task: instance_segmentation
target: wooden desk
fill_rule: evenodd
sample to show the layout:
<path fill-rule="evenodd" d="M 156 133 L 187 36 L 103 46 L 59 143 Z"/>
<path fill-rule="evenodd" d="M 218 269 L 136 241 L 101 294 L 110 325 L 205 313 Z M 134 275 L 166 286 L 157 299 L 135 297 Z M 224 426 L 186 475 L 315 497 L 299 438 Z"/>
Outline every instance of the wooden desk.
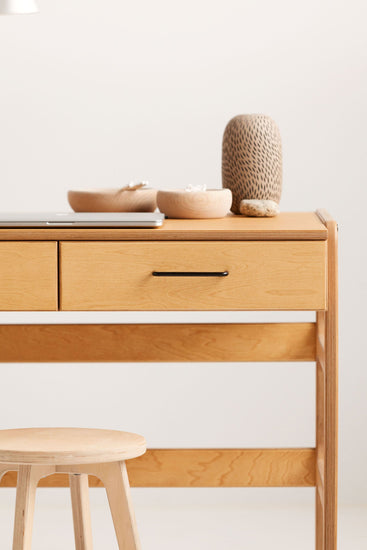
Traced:
<path fill-rule="evenodd" d="M 272 219 L 254 219 L 230 216 L 221 220 L 167 220 L 160 229 L 77 229 L 0 229 L 0 310 L 86 311 L 129 310 L 311 310 L 317 312 L 316 323 L 151 324 L 93 325 L 0 325 L 0 362 L 145 361 L 159 362 L 220 361 L 316 361 L 316 448 L 256 449 L 153 449 L 129 464 L 129 475 L 133 486 L 174 487 L 316 486 L 316 550 L 336 550 L 337 480 L 337 225 L 323 210 L 315 213 L 284 213 Z M 45 479 L 43 485 L 64 487 L 68 481 L 61 475 Z M 2 486 L 15 486 L 15 473 L 3 477 Z M 98 479 L 90 479 L 91 485 L 100 485 Z"/>

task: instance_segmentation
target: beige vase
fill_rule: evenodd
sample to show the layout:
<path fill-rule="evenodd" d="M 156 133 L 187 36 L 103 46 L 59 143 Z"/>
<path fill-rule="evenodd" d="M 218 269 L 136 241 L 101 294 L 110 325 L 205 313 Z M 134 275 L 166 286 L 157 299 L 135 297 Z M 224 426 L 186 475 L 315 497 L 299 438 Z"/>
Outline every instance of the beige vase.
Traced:
<path fill-rule="evenodd" d="M 226 126 L 223 138 L 222 159 L 222 179 L 223 187 L 228 188 L 232 191 L 233 199 L 231 210 L 236 214 L 241 214 L 241 200 L 261 200 L 263 205 L 265 201 L 274 201 L 276 210 L 280 200 L 282 185 L 282 151 L 280 133 L 278 127 L 270 117 L 262 114 L 237 115 Z M 264 214 L 264 209 L 258 212 L 250 215 L 275 215 L 270 213 Z M 253 202 L 253 208 L 255 212 L 258 203 Z"/>

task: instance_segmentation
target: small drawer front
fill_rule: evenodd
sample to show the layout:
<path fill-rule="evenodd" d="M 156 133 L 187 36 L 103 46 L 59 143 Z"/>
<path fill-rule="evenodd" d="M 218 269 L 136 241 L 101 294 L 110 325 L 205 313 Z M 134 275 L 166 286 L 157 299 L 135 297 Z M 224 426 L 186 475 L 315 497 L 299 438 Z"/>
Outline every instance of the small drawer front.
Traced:
<path fill-rule="evenodd" d="M 326 245 L 325 241 L 279 242 L 193 242 L 182 241 L 174 242 L 60 242 L 61 310 L 270 310 L 274 309 L 293 310 L 312 310 L 325 309 L 326 283 Z"/>
<path fill-rule="evenodd" d="M 0 311 L 58 310 L 57 242 L 0 242 Z"/>

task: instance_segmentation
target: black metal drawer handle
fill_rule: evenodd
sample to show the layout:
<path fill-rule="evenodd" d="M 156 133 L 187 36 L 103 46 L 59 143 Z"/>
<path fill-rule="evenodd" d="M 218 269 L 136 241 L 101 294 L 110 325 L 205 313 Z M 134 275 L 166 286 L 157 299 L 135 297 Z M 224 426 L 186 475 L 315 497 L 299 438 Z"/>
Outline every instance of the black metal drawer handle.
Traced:
<path fill-rule="evenodd" d="M 151 275 L 158 277 L 224 277 L 229 275 L 229 271 L 217 272 L 173 272 L 157 271 L 153 271 Z"/>

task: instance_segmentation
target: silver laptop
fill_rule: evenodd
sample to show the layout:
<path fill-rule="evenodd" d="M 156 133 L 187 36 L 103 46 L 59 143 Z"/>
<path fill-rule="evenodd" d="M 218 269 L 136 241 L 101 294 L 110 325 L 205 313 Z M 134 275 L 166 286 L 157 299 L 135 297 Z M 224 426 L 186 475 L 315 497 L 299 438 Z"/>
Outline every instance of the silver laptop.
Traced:
<path fill-rule="evenodd" d="M 67 227 L 80 228 L 103 228 L 107 227 L 120 228 L 152 228 L 159 227 L 163 224 L 164 214 L 158 213 L 141 213 L 137 212 L 119 213 L 37 213 L 0 213 L 0 228 L 8 227 L 9 228 L 25 227 L 50 228 L 54 227 L 59 228 Z"/>

